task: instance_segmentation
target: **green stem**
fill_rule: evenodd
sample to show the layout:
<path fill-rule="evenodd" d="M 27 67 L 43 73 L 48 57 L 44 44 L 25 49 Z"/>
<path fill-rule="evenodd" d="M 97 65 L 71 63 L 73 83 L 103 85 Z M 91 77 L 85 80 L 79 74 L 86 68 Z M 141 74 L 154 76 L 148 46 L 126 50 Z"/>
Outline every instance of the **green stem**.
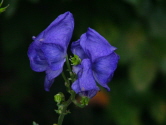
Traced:
<path fill-rule="evenodd" d="M 64 105 L 62 112 L 59 117 L 58 120 L 58 125 L 62 125 L 63 120 L 65 115 L 66 115 L 65 112 L 67 107 L 65 106 Z"/>
<path fill-rule="evenodd" d="M 58 125 L 62 125 L 62 124 L 64 117 L 68 112 L 67 113 L 67 108 L 71 103 L 73 99 L 73 95 L 71 95 L 69 99 L 65 102 L 64 103 L 63 107 L 62 112 L 59 117 L 58 120 Z"/>
<path fill-rule="evenodd" d="M 62 76 L 63 78 L 66 83 L 66 84 L 70 84 L 69 80 L 67 79 L 64 73 L 65 72 L 62 72 Z"/>
<path fill-rule="evenodd" d="M 58 119 L 58 125 L 62 125 L 63 119 L 64 121 L 64 116 L 68 113 L 67 110 L 67 108 L 72 102 L 75 98 L 75 93 L 72 89 L 71 91 L 70 84 L 70 82 L 65 75 L 63 71 L 62 73 L 62 76 L 66 83 L 66 86 L 69 93 L 71 94 L 68 100 L 61 105 L 62 107 L 61 113 Z M 74 79 L 74 74 L 72 72 L 68 57 L 68 54 L 66 57 L 66 64 L 69 71 L 70 77 L 73 83 Z"/>
<path fill-rule="evenodd" d="M 73 83 L 74 81 L 74 75 L 73 75 L 71 67 L 69 61 L 68 54 L 66 57 L 66 63 L 67 67 L 69 70 L 70 77 L 72 81 Z"/>
<path fill-rule="evenodd" d="M 72 72 L 71 67 L 69 61 L 68 55 L 66 56 L 66 60 L 67 68 L 68 68 L 70 72 Z"/>

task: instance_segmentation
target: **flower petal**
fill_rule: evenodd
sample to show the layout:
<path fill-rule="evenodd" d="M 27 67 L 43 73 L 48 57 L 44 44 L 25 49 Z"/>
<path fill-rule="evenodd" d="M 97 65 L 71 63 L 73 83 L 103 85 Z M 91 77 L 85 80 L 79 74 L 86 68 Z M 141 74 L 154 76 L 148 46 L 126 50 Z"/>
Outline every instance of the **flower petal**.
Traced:
<path fill-rule="evenodd" d="M 50 91 L 50 87 L 51 87 L 54 81 L 54 79 L 49 80 L 47 76 L 46 75 L 44 85 L 45 91 Z"/>
<path fill-rule="evenodd" d="M 54 80 L 54 78 L 56 78 L 59 74 L 60 76 L 61 71 L 62 73 L 63 68 L 55 71 L 50 70 L 52 69 L 47 69 L 46 72 L 46 74 L 44 86 L 46 91 L 49 91 L 52 84 L 53 84 Z"/>
<path fill-rule="evenodd" d="M 41 48 L 45 56 L 45 58 L 46 58 L 49 65 L 52 70 L 54 70 L 54 71 L 62 68 L 64 63 L 66 60 L 65 55 L 66 57 L 66 53 L 65 53 L 63 48 L 60 46 L 56 44 L 50 43 L 43 43 L 41 46 Z"/>
<path fill-rule="evenodd" d="M 73 72 L 78 75 L 79 72 L 82 71 L 82 65 L 75 65 L 77 66 L 73 66 L 72 69 Z"/>
<path fill-rule="evenodd" d="M 79 56 L 79 58 L 83 60 L 85 58 L 87 58 L 87 56 L 83 50 L 80 45 L 80 40 L 76 40 L 78 41 L 72 42 L 71 47 L 71 49 L 72 53 L 78 56 Z"/>
<path fill-rule="evenodd" d="M 66 12 L 66 13 L 60 15 L 43 31 L 36 37 L 34 36 L 31 38 L 35 41 L 30 45 L 28 52 L 28 56 L 30 60 L 31 66 L 33 70 L 39 72 L 46 71 L 45 86 L 45 90 L 48 91 L 49 91 L 50 86 L 53 84 L 54 80 L 54 78 L 58 76 L 62 71 L 64 63 L 66 60 L 66 58 L 65 58 L 68 45 L 72 36 L 73 31 L 74 27 L 74 21 L 73 16 L 70 12 Z"/>
<path fill-rule="evenodd" d="M 72 87 L 73 90 L 77 93 L 78 93 L 82 90 L 80 88 L 78 79 L 75 81 L 74 82 L 71 87 Z"/>
<path fill-rule="evenodd" d="M 94 30 L 90 28 L 88 28 L 88 31 L 81 36 L 80 40 L 80 44 L 85 53 L 87 54 L 92 61 L 92 62 L 96 59 L 103 56 L 106 56 L 112 53 L 116 48 L 110 45 L 108 41 L 97 32 Z"/>
<path fill-rule="evenodd" d="M 37 72 L 41 72 L 45 71 L 48 65 L 44 56 L 43 52 L 38 48 L 37 47 L 34 42 L 32 43 L 31 44 L 28 49 L 28 56 L 30 60 L 30 65 L 32 69 L 33 70 Z"/>
<path fill-rule="evenodd" d="M 77 80 L 73 83 L 72 88 L 75 92 L 80 94 L 82 96 L 86 96 L 90 98 L 92 98 L 99 90 L 98 86 L 97 86 L 93 77 L 92 71 L 91 68 L 91 64 L 89 59 L 84 59 L 81 64 L 82 66 L 82 70 L 79 71 L 77 75 L 78 79 L 79 80 Z"/>
<path fill-rule="evenodd" d="M 44 36 L 43 34 L 43 41 L 41 42 L 46 43 L 55 43 L 59 45 L 65 49 L 67 49 L 67 47 L 69 43 L 72 36 L 73 31 L 74 27 L 74 20 L 73 16 L 70 12 L 66 12 L 66 13 L 60 15 L 46 28 L 43 32 Z"/>
<path fill-rule="evenodd" d="M 118 60 L 119 60 L 119 56 L 114 52 L 113 53 L 107 56 L 101 57 L 95 60 L 95 62 L 93 64 L 93 74 L 95 78 L 95 79 L 100 85 L 104 87 L 109 91 L 110 89 L 107 85 L 107 84 L 111 79 L 113 76 L 115 69 L 116 71 Z"/>

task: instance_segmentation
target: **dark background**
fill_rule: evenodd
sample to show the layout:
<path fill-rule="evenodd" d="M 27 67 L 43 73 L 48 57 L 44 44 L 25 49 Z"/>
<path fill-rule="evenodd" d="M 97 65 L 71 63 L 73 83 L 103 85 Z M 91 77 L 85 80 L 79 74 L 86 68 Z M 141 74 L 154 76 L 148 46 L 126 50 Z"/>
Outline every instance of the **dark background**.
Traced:
<path fill-rule="evenodd" d="M 56 93 L 61 91 L 68 95 L 65 91 L 64 83 L 61 76 L 57 77 L 52 87 L 50 92 L 45 92 L 43 87 L 45 73 L 38 73 L 34 72 L 30 69 L 29 62 L 27 55 L 27 50 L 29 45 L 32 41 L 31 37 L 37 35 L 42 31 L 59 15 L 67 11 L 73 13 L 75 21 L 75 28 L 72 39 L 73 42 L 78 39 L 82 33 L 86 32 L 87 28 L 90 27 L 96 30 L 102 35 L 114 46 L 118 48 L 116 51 L 120 56 L 120 60 L 116 71 L 112 80 L 109 84 L 112 92 L 107 92 L 103 90 L 95 97 L 91 101 L 89 106 L 83 109 L 80 109 L 73 105 L 69 106 L 71 113 L 66 116 L 64 121 L 64 125 L 166 125 L 166 0 L 5 0 L 3 6 L 10 5 L 6 11 L 0 14 L 0 85 L 0 125 L 31 125 L 33 120 L 42 125 L 51 125 L 57 122 L 58 115 L 53 110 L 57 108 L 53 98 Z"/>

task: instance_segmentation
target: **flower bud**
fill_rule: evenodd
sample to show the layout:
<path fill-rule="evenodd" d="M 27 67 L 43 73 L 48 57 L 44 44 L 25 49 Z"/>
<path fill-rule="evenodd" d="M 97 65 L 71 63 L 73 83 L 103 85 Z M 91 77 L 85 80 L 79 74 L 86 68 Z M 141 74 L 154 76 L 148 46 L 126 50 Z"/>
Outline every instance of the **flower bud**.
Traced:
<path fill-rule="evenodd" d="M 87 106 L 89 102 L 90 98 L 86 97 L 87 96 L 82 96 L 80 103 L 83 105 Z"/>
<path fill-rule="evenodd" d="M 73 66 L 80 64 L 81 63 L 81 59 L 76 55 L 75 54 L 73 58 L 72 56 L 70 60 L 72 64 L 73 65 L 75 65 Z"/>
<path fill-rule="evenodd" d="M 64 94 L 60 92 L 61 93 L 56 94 L 54 97 L 54 101 L 58 103 L 56 104 L 60 104 L 60 103 L 65 100 L 64 95 Z"/>

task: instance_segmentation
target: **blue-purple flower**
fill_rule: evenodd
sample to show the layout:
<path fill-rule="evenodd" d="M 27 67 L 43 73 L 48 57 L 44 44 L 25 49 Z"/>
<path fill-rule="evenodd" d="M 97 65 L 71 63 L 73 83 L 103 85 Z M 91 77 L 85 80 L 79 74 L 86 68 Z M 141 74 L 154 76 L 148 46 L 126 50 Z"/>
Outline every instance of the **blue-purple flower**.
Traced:
<path fill-rule="evenodd" d="M 67 49 L 69 43 L 71 39 L 74 27 L 74 21 L 73 16 L 70 12 L 66 12 L 66 13 L 60 15 L 43 31 L 36 37 L 33 37 L 33 41 L 34 40 L 29 47 L 28 52 L 28 56 L 30 60 L 31 69 L 37 72 L 41 72 L 45 71 L 46 72 L 45 83 L 45 90 L 48 91 L 49 91 L 50 88 L 54 81 L 55 76 L 56 77 L 62 72 L 64 63 L 66 61 Z"/>
<path fill-rule="evenodd" d="M 83 96 L 88 96 L 86 97 L 92 98 L 99 91 L 99 87 L 96 84 L 96 82 L 103 87 L 110 91 L 110 89 L 107 84 L 112 79 L 114 72 L 116 69 L 119 58 L 119 56 L 114 52 L 116 48 L 110 45 L 107 40 L 94 30 L 90 28 L 89 27 L 87 33 L 82 34 L 81 38 L 75 42 L 72 43 L 71 48 L 72 53 L 79 56 L 79 57 L 82 61 L 80 65 L 73 66 L 73 70 L 77 75 L 77 79 L 72 85 L 72 89 L 77 93 Z"/>

